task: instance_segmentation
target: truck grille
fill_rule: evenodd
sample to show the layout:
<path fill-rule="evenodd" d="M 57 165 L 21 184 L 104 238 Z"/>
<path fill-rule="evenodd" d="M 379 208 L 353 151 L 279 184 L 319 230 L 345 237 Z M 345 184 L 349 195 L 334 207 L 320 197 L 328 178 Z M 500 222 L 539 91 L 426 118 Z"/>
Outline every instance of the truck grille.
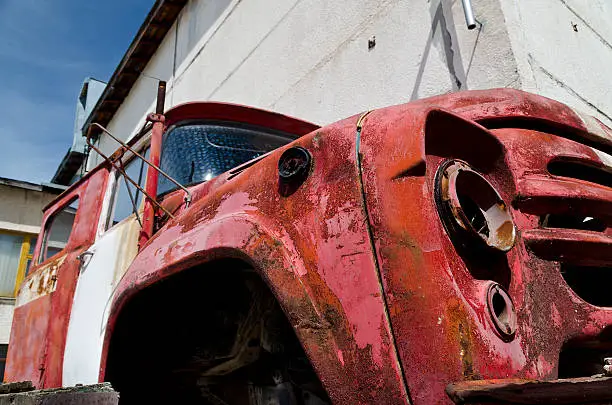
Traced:
<path fill-rule="evenodd" d="M 606 287 L 612 282 L 612 168 L 601 162 L 583 157 L 551 157 L 543 172 L 526 174 L 518 183 L 518 196 L 514 204 L 521 212 L 539 217 L 539 227 L 522 231 L 522 237 L 527 248 L 541 259 L 558 262 L 561 273 L 567 283 L 576 294 L 585 301 L 595 306 L 612 306 L 612 297 Z"/>

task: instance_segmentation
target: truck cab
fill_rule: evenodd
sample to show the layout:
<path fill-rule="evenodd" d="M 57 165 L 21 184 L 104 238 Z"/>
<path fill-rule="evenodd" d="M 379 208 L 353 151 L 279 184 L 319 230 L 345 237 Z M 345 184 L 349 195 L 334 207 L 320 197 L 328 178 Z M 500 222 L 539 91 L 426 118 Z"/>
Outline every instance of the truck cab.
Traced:
<path fill-rule="evenodd" d="M 124 403 L 289 404 L 374 403 L 397 404 L 478 403 L 501 399 L 512 404 L 512 383 L 525 395 L 571 400 L 585 391 L 595 400 L 611 400 L 607 377 L 585 378 L 603 372 L 604 358 L 611 355 L 612 304 L 606 290 L 612 258 L 612 131 L 599 121 L 546 98 L 514 90 L 502 89 L 452 94 L 362 113 L 323 127 L 279 114 L 236 105 L 208 102 L 183 104 L 151 117 L 152 123 L 46 207 L 32 266 L 18 293 L 6 371 L 6 381 L 30 380 L 40 389 L 110 381 Z"/>

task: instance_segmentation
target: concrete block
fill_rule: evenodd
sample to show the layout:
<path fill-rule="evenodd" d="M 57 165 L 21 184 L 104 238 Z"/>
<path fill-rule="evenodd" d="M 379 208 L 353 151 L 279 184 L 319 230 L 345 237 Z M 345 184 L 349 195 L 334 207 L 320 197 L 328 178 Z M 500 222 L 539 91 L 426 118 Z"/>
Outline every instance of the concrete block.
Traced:
<path fill-rule="evenodd" d="M 31 382 L 20 382 L 0 385 L 0 392 L 9 392 L 4 394 L 0 394 L 0 405 L 104 405 L 117 405 L 119 400 L 119 394 L 114 391 L 110 383 L 106 383 L 84 386 L 79 386 L 64 388 L 37 390 L 32 390 L 32 386 Z M 23 392 L 15 392 L 15 391 L 26 390 Z"/>

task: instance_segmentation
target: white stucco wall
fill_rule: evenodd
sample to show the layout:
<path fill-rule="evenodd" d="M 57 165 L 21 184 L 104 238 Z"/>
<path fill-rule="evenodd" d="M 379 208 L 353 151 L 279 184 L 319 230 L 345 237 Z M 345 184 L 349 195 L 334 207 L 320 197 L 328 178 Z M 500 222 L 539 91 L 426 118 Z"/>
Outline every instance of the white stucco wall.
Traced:
<path fill-rule="evenodd" d="M 612 64 L 612 1 L 606 0 L 531 0 L 527 1 L 501 0 L 512 42 L 512 46 L 519 63 L 522 64 L 523 88 L 555 99 L 595 116 L 612 126 L 612 84 L 609 66 Z"/>
<path fill-rule="evenodd" d="M 147 113 L 153 109 L 156 85 L 152 77 L 168 81 L 167 107 L 192 100 L 212 100 L 234 102 L 277 111 L 322 124 L 326 124 L 364 110 L 405 102 L 419 98 L 458 90 L 500 87 L 520 87 L 521 83 L 499 0 L 481 1 L 476 14 L 482 25 L 481 30 L 467 31 L 460 1 L 350 0 L 335 3 L 325 0 L 191 0 L 185 8 L 108 127 L 115 134 L 127 139 L 140 128 Z M 117 146 L 104 137 L 99 142 L 106 151 L 114 150 Z M 374 36 L 377 45 L 369 51 L 367 40 Z"/>
<path fill-rule="evenodd" d="M 326 124 L 364 110 L 459 90 L 504 87 L 520 88 L 553 98 L 596 116 L 609 124 L 612 111 L 608 66 L 612 66 L 612 3 L 607 0 L 473 0 L 478 27 L 471 31 L 466 30 L 461 2 L 457 0 L 353 0 L 331 2 L 327 0 L 190 0 L 108 127 L 114 133 L 127 140 L 141 127 L 147 113 L 153 110 L 157 78 L 168 81 L 167 108 L 186 101 L 211 100 L 234 102 L 273 110 L 322 124 Z M 101 146 L 109 152 L 117 146 L 102 136 Z M 369 51 L 367 40 L 374 36 L 377 45 Z"/>

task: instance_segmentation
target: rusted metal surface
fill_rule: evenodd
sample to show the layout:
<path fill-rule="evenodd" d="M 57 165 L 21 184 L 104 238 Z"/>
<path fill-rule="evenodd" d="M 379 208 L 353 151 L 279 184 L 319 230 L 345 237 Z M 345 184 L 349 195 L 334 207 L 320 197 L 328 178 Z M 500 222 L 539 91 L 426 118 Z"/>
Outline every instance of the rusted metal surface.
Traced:
<path fill-rule="evenodd" d="M 60 258 L 40 267 L 38 271 L 34 272 L 21 286 L 19 290 L 16 305 L 18 307 L 22 306 L 43 296 L 51 294 L 56 290 L 58 270 L 63 264 L 67 256 L 62 256 Z"/>
<path fill-rule="evenodd" d="M 11 334 L 12 343 L 18 337 L 20 344 L 9 345 L 4 381 L 9 382 L 16 382 L 26 380 L 32 381 L 39 386 L 45 362 L 44 356 L 47 339 L 46 335 L 50 318 L 51 298 L 48 294 L 22 307 L 17 307 L 14 312 Z"/>
<path fill-rule="evenodd" d="M 504 252 L 508 251 L 514 246 L 516 235 L 515 227 L 507 206 L 491 184 L 481 175 L 475 171 L 465 162 L 458 160 L 448 160 L 446 164 L 438 168 L 436 190 L 439 190 L 439 199 L 437 203 L 441 205 L 441 217 L 447 227 L 447 233 L 453 233 L 457 225 L 461 228 L 459 236 L 464 239 L 461 243 L 466 245 L 473 237 L 476 243 L 483 242 L 489 247 Z"/>
<path fill-rule="evenodd" d="M 609 404 L 612 399 L 612 379 L 600 376 L 565 379 L 550 381 L 526 380 L 514 379 L 467 381 L 449 385 L 446 390 L 448 394 L 456 404 L 528 404 L 532 405 L 541 404 Z"/>
<path fill-rule="evenodd" d="M 108 328 L 112 327 L 124 302 L 152 283 L 188 267 L 220 257 L 221 252 L 230 257 L 242 257 L 252 263 L 271 287 L 284 309 L 330 394 L 339 403 L 406 403 L 407 399 L 394 350 L 373 259 L 367 238 L 367 226 L 357 182 L 357 168 L 355 158 L 354 120 L 350 119 L 297 140 L 292 146 L 301 146 L 311 154 L 313 163 L 310 175 L 288 198 L 279 194 L 278 159 L 286 148 L 275 151 L 228 180 L 229 172 L 193 189 L 194 201 L 189 209 L 178 208 L 176 220 L 170 220 L 145 246 L 119 284 Z M 168 125 L 189 117 L 168 112 Z"/>
<path fill-rule="evenodd" d="M 370 112 L 347 119 L 321 129 L 286 117 L 215 103 L 193 103 L 167 112 L 166 128 L 183 120 L 213 119 L 243 122 L 297 134 L 312 132 L 256 161 L 190 188 L 194 201 L 188 209 L 181 204 L 184 192 L 179 190 L 164 197 L 163 205 L 174 214 L 143 247 L 119 282 L 114 293 L 100 369 L 103 378 L 108 347 L 115 323 L 125 303 L 152 284 L 182 270 L 220 258 L 241 258 L 252 264 L 273 291 L 334 403 L 452 403 L 445 390 L 448 385 L 464 381 L 514 378 L 552 380 L 589 368 L 571 350 L 601 350 L 597 372 L 603 372 L 603 355 L 611 350 L 612 310 L 581 299 L 562 273 L 563 265 L 612 267 L 610 252 L 611 226 L 608 154 L 612 152 L 612 132 L 596 120 L 584 118 L 560 103 L 523 92 L 506 89 L 452 94 Z M 71 307 L 54 305 L 46 339 L 55 345 L 46 352 L 44 386 L 61 386 L 56 366 L 61 363 L 62 321 Z M 286 193 L 278 169 L 279 157 L 292 147 L 302 147 L 312 157 L 306 178 Z M 49 296 L 71 296 L 70 283 L 61 279 L 63 268 L 76 260 L 76 252 L 61 266 L 56 291 Z M 587 165 L 591 169 L 559 171 L 550 164 L 564 160 Z M 12 358 L 25 369 L 15 376 L 31 374 L 32 355 L 21 353 Z M 435 178 L 452 165 L 472 174 L 459 179 L 458 171 L 449 172 L 448 183 Z M 94 195 L 93 184 L 80 183 L 79 187 Z M 26 304 L 26 309 L 50 298 L 45 296 Z"/>
<path fill-rule="evenodd" d="M 612 311 L 591 305 L 577 297 L 561 275 L 560 266 L 567 259 L 574 263 L 611 266 L 609 250 L 603 249 L 610 234 L 609 221 L 604 232 L 569 229 L 542 229 L 542 213 L 561 213 L 568 215 L 608 216 L 602 209 L 601 201 L 609 201 L 609 189 L 603 186 L 551 175 L 546 168 L 550 161 L 562 157 L 584 160 L 597 167 L 606 166 L 593 146 L 609 153 L 612 149 L 611 131 L 599 124 L 595 131 L 569 108 L 545 98 L 510 90 L 454 94 L 373 112 L 366 119 L 362 135 L 363 167 L 369 210 L 393 326 L 413 402 L 419 404 L 446 402 L 444 389 L 447 384 L 459 381 L 514 377 L 521 378 L 555 379 L 560 373 L 560 356 L 564 343 L 577 336 L 598 336 L 612 321 Z M 432 196 L 435 192 L 435 172 L 448 159 L 461 159 L 480 173 L 497 191 L 508 208 L 517 230 L 516 244 L 506 254 L 494 254 L 462 247 L 445 230 Z M 503 307 L 516 315 L 516 331 L 511 338 L 501 335 L 492 318 L 486 295 L 492 285 L 501 285 L 511 298 L 513 307 Z M 561 181 L 572 190 L 534 186 L 528 198 L 521 194 L 521 186 L 534 177 Z M 567 254 L 562 251 L 569 246 L 574 246 Z M 537 198 L 537 194 L 547 194 L 546 198 Z"/>
<path fill-rule="evenodd" d="M 155 169 L 159 164 L 161 155 L 162 137 L 164 129 L 165 116 L 158 114 L 150 114 L 147 120 L 153 123 L 151 133 L 150 160 L 153 166 L 153 170 L 147 170 L 146 190 L 147 192 L 144 205 L 143 220 L 143 226 L 140 233 L 139 240 L 139 247 L 143 246 L 153 235 L 155 216 L 155 207 L 160 204 L 156 202 L 157 194 L 158 180 L 159 170 Z M 185 199 L 186 203 L 191 200 L 191 195 L 187 193 Z M 173 218 L 172 214 L 166 211 L 169 216 Z M 158 110 L 160 101 L 158 98 Z M 161 103 L 163 109 L 163 100 Z"/>
<path fill-rule="evenodd" d="M 93 243 L 96 234 L 108 172 L 102 166 L 80 184 L 64 193 L 57 202 L 43 213 L 43 225 L 75 197 L 79 197 L 79 205 L 70 237 L 66 246 L 60 253 L 39 264 L 33 264 L 29 274 L 21 285 L 17 298 L 14 314 L 14 325 L 11 330 L 11 341 L 20 343 L 9 346 L 5 375 L 6 381 L 32 381 L 37 388 L 61 387 L 61 370 L 67 330 L 75 286 L 79 271 L 79 261 L 76 257 Z M 39 236 L 33 258 L 33 263 L 38 262 L 43 238 Z"/>
<path fill-rule="evenodd" d="M 172 213 L 168 211 L 161 205 L 157 202 L 156 195 L 157 188 L 146 190 L 126 174 L 123 159 L 125 152 L 129 152 L 134 156 L 144 161 L 148 167 L 152 167 L 156 169 L 149 172 L 160 173 L 183 190 L 186 194 L 184 199 L 186 204 L 191 200 L 191 196 L 188 190 L 181 185 L 159 168 L 159 154 L 156 159 L 157 163 L 147 159 L 135 150 L 115 136 L 105 128 L 95 122 L 90 128 L 97 128 L 121 145 L 120 149 L 111 156 L 107 156 L 91 141 L 91 131 L 88 131 L 86 139 L 88 146 L 102 157 L 106 163 L 112 166 L 122 175 L 126 182 L 128 182 L 146 197 L 150 204 L 163 211 L 172 218 Z M 153 125 L 152 132 L 159 134 L 154 137 L 160 139 L 163 128 L 163 117 L 160 115 L 159 120 L 161 126 L 156 127 Z M 133 206 L 133 211 L 137 214 L 138 207 L 137 207 L 130 188 L 128 186 L 127 190 Z M 146 223 L 153 223 L 151 219 Z M 158 184 L 152 181 L 147 183 Z M 139 223 L 140 218 L 137 216 Z"/>

